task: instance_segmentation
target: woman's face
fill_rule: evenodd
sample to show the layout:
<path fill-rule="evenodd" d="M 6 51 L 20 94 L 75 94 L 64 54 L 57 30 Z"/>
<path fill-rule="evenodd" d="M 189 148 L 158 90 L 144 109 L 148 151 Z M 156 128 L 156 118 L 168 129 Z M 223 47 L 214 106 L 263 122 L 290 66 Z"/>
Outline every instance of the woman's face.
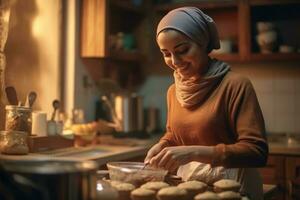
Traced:
<path fill-rule="evenodd" d="M 165 62 L 169 67 L 175 70 L 184 78 L 192 78 L 190 77 L 198 78 L 207 71 L 208 61 L 208 56 L 204 49 L 203 49 L 195 42 L 185 35 L 175 30 L 169 29 L 160 33 L 157 38 L 157 42 L 161 52 L 162 52 Z"/>

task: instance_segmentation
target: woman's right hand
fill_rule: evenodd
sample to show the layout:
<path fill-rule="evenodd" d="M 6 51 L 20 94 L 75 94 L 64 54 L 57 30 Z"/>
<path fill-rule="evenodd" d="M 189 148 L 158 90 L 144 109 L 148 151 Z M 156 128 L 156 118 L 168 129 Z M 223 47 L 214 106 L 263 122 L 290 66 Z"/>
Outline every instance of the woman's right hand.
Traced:
<path fill-rule="evenodd" d="M 151 148 L 148 152 L 145 159 L 144 158 L 144 163 L 149 163 L 151 159 L 152 158 L 156 155 L 162 150 L 166 147 L 169 146 L 168 142 L 164 140 L 161 141 L 153 146 Z"/>

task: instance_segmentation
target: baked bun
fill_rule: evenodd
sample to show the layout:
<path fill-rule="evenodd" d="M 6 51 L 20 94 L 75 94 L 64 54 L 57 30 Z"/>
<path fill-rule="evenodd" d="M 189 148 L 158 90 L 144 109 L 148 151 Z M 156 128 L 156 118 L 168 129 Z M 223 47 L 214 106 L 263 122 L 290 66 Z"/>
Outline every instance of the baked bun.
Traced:
<path fill-rule="evenodd" d="M 236 192 L 230 191 L 224 191 L 226 192 L 222 192 L 218 194 L 220 198 L 220 199 L 225 200 L 240 200 L 242 199 L 240 194 Z"/>
<path fill-rule="evenodd" d="M 154 200 L 155 198 L 156 192 L 152 190 L 141 188 L 140 188 L 133 190 L 131 193 L 131 200 Z"/>
<path fill-rule="evenodd" d="M 218 200 L 222 199 L 215 193 L 210 191 L 205 191 L 207 192 L 201 193 L 199 194 L 194 197 L 194 200 Z"/>
<path fill-rule="evenodd" d="M 163 188 L 165 188 L 171 186 L 167 183 L 160 181 L 151 181 L 153 182 L 148 182 L 142 185 L 141 188 L 148 189 L 152 190 L 156 192 Z"/>
<path fill-rule="evenodd" d="M 214 191 L 218 193 L 221 192 L 228 191 L 232 191 L 239 192 L 240 187 L 241 187 L 240 183 L 234 180 L 228 179 L 223 179 L 218 181 L 213 184 L 214 188 Z"/>
<path fill-rule="evenodd" d="M 162 189 L 158 191 L 157 195 L 157 199 L 160 200 L 187 200 L 187 194 L 188 194 L 186 190 L 181 188 L 179 188 L 175 186 L 171 186 Z"/>
<path fill-rule="evenodd" d="M 204 183 L 199 181 L 193 180 L 195 181 L 189 181 L 179 184 L 177 187 L 184 189 L 188 192 L 188 197 L 189 199 L 193 199 L 197 194 L 205 192 L 207 188 L 207 184 Z"/>

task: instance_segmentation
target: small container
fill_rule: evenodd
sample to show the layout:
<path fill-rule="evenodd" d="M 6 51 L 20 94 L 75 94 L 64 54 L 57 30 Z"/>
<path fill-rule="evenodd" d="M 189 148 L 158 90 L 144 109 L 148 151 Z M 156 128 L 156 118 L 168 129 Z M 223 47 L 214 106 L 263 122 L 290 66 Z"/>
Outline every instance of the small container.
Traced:
<path fill-rule="evenodd" d="M 64 127 L 63 121 L 56 121 L 56 134 L 58 135 L 62 135 L 63 131 L 63 125 Z"/>
<path fill-rule="evenodd" d="M 32 135 L 42 136 L 46 136 L 47 134 L 47 113 L 43 112 L 32 112 Z"/>
<path fill-rule="evenodd" d="M 47 135 L 49 136 L 53 136 L 57 135 L 56 132 L 56 122 L 51 120 L 48 120 L 47 125 Z"/>
<path fill-rule="evenodd" d="M 21 155 L 28 154 L 29 150 L 28 143 L 28 134 L 27 132 L 17 131 L 0 131 L 0 149 L 1 153 L 5 154 L 16 155 Z"/>
<path fill-rule="evenodd" d="M 6 113 L 6 117 L 5 130 L 10 131 L 22 131 L 27 132 L 30 136 L 31 132 L 31 128 L 32 126 L 31 115 L 32 111 L 31 108 L 20 106 L 8 105 L 5 107 Z"/>

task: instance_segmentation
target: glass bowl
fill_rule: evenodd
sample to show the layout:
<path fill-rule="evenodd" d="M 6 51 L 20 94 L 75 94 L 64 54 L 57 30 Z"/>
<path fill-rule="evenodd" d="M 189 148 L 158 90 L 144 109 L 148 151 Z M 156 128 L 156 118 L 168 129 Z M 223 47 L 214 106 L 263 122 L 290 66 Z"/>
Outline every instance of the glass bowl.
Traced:
<path fill-rule="evenodd" d="M 129 183 L 133 184 L 138 187 L 143 184 L 150 181 L 164 181 L 164 179 L 168 172 L 167 170 L 160 169 L 148 166 L 145 167 L 145 164 L 141 162 L 110 162 L 106 164 L 109 172 L 110 179 L 114 181 L 126 182 Z"/>

